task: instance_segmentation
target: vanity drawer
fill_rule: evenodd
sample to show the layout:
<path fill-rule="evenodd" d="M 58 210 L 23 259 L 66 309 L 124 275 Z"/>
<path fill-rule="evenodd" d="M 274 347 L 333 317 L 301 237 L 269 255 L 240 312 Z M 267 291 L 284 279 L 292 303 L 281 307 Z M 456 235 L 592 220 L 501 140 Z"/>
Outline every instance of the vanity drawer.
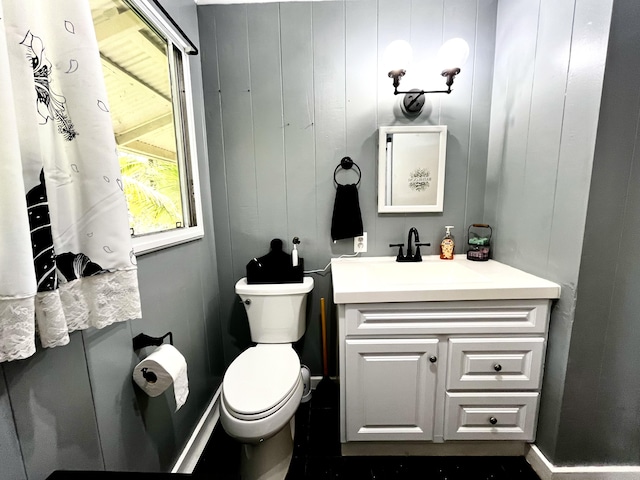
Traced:
<path fill-rule="evenodd" d="M 448 344 L 447 390 L 538 390 L 541 385 L 542 370 L 545 345 L 545 337 L 517 338 L 506 338 L 450 338 Z"/>
<path fill-rule="evenodd" d="M 444 440 L 510 440 L 533 441 L 535 437 L 535 429 L 539 394 L 535 392 L 491 393 L 448 393 L 446 395 Z"/>
<path fill-rule="evenodd" d="M 549 300 L 503 300 L 498 301 L 431 302 L 380 304 L 357 304 L 347 305 L 345 309 L 345 335 L 411 335 L 434 334 L 512 334 L 545 333 L 548 321 Z"/>

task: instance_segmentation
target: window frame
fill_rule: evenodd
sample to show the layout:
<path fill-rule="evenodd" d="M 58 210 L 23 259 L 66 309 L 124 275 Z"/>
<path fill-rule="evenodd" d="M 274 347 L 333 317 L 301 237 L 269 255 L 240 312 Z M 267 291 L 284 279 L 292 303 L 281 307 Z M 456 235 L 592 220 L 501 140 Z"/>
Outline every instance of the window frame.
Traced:
<path fill-rule="evenodd" d="M 125 4 L 167 41 L 168 66 L 171 79 L 171 89 L 174 117 L 178 163 L 180 178 L 181 196 L 185 225 L 174 229 L 140 235 L 131 235 L 135 255 L 139 256 L 199 239 L 204 237 L 202 207 L 195 127 L 195 112 L 193 98 L 190 57 L 194 47 L 174 25 L 165 18 L 149 0 L 123 0 Z M 181 72 L 176 72 L 176 54 L 180 54 Z M 180 85 L 184 88 L 184 97 L 178 90 Z M 182 73 L 182 79 L 176 78 L 177 73 Z"/>

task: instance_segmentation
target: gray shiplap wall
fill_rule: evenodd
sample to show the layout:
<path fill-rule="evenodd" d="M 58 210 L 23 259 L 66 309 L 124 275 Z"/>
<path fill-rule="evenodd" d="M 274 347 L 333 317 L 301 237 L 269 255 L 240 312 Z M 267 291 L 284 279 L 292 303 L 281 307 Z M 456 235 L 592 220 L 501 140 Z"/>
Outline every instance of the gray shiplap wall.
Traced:
<path fill-rule="evenodd" d="M 266 254 L 271 238 L 281 238 L 289 248 L 292 237 L 299 236 L 306 269 L 325 268 L 331 257 L 354 252 L 352 240 L 331 243 L 330 226 L 334 199 L 333 172 L 343 155 L 351 156 L 363 171 L 359 192 L 364 225 L 368 235 L 368 255 L 392 255 L 389 243 L 403 242 L 411 225 L 419 228 L 421 240 L 433 243 L 429 253 L 434 253 L 447 225 L 456 225 L 461 244 L 465 226 L 482 218 L 497 1 L 441 0 L 360 0 L 281 4 L 198 6 L 201 37 L 214 218 L 221 293 L 221 316 L 227 364 L 251 343 L 243 309 L 236 299 L 232 285 L 245 274 L 245 267 L 250 258 Z M 378 215 L 376 207 L 377 127 L 401 124 L 446 124 L 449 130 L 444 209 L 442 214 L 414 215 Z M 400 111 L 391 83 L 380 62 L 386 45 L 399 37 L 411 42 L 418 61 L 431 61 L 444 40 L 460 35 L 470 43 L 471 54 L 450 96 L 428 96 L 425 113 L 416 119 L 407 119 Z M 321 374 L 319 326 L 319 297 L 331 298 L 330 276 L 315 275 L 316 285 L 310 300 L 307 333 L 296 347 L 314 375 Z M 354 181 L 353 172 L 339 172 L 341 183 Z M 335 373 L 335 350 L 330 356 Z"/>
<path fill-rule="evenodd" d="M 218 286 L 204 121 L 200 57 L 193 57 L 191 68 L 195 105 L 195 124 L 204 213 L 203 217 L 204 239 L 139 257 L 138 262 L 143 318 L 97 330 L 72 333 L 70 345 L 36 352 L 30 359 L 0 364 L 0 479 L 41 480 L 57 469 L 96 470 L 169 471 L 221 381 L 223 363 L 218 312 Z M 132 369 L 145 354 L 137 355 L 132 350 L 132 338 L 141 332 L 153 335 L 161 335 L 168 331 L 173 331 L 174 344 L 187 358 L 190 390 L 188 401 L 177 414 L 173 412 L 172 389 L 157 398 L 149 398 L 134 386 L 131 379 Z M 190 0 L 164 2 L 165 6 L 194 41 L 198 43 L 196 7 Z"/>
<path fill-rule="evenodd" d="M 330 242 L 328 232 L 333 196 L 331 174 L 340 157 L 348 153 L 363 167 L 361 203 L 372 255 L 389 254 L 386 243 L 403 239 L 408 227 L 416 223 L 425 239 L 437 242 L 445 222 L 463 226 L 485 213 L 484 219 L 496 226 L 496 258 L 563 284 L 563 297 L 554 309 L 537 443 L 555 464 L 639 464 L 637 415 L 640 398 L 635 372 L 638 333 L 635 301 L 640 269 L 632 254 L 637 242 L 639 206 L 636 193 L 639 60 L 635 56 L 640 8 L 631 1 L 616 0 L 599 126 L 597 116 L 611 1 L 520 1 L 498 2 L 426 1 L 360 1 L 303 5 L 199 7 L 203 85 L 199 81 L 199 62 L 194 68 L 201 175 L 207 176 L 207 150 L 213 196 L 203 180 L 206 240 L 140 258 L 140 274 L 144 319 L 98 331 L 73 334 L 71 346 L 40 352 L 28 361 L 2 365 L 0 381 L 0 458 L 3 478 L 43 478 L 54 468 L 167 469 L 218 382 L 221 370 L 250 342 L 241 306 L 234 302 L 233 284 L 242 274 L 247 259 L 263 251 L 270 238 L 301 236 L 308 267 L 324 267 L 329 256 L 350 252 L 351 244 Z M 375 133 L 379 125 L 402 123 L 454 125 L 454 155 L 448 159 L 447 178 L 465 176 L 448 187 L 443 215 L 378 216 L 375 210 Z M 399 115 L 385 75 L 377 66 L 382 47 L 396 34 L 424 47 L 419 54 L 428 57 L 451 32 L 469 32 L 471 17 L 475 23 L 474 53 L 448 98 L 430 98 L 430 114 L 410 122 Z M 188 405 L 174 416 L 164 404 L 137 395 L 130 382 L 130 370 L 137 360 L 128 347 L 134 333 L 168 329 L 178 332 L 177 344 L 188 356 L 193 389 Z M 316 374 L 320 372 L 316 298 L 330 295 L 329 279 L 321 277 L 314 296 L 311 329 L 299 349 Z M 165 3 L 193 39 L 197 38 L 193 3 L 185 0 Z M 619 238 L 611 258 L 603 242 Z M 213 243 L 210 204 L 215 218 L 216 239 Z M 496 74 L 493 78 L 494 41 L 496 45 Z M 219 298 L 222 315 L 219 324 L 216 314 Z M 218 355 L 224 341 L 225 361 Z"/>
<path fill-rule="evenodd" d="M 611 120 L 620 102 L 631 111 L 616 121 L 635 126 L 635 100 L 617 96 L 622 91 L 637 96 L 634 82 L 616 86 L 604 98 L 610 102 L 608 118 L 599 111 L 612 1 L 514 1 L 491 3 L 468 1 L 388 2 L 383 0 L 294 5 L 204 7 L 199 10 L 201 26 L 208 28 L 208 44 L 218 46 L 217 54 L 234 43 L 234 53 L 205 58 L 211 83 L 205 93 L 208 108 L 218 113 L 207 134 L 218 141 L 210 152 L 213 173 L 233 169 L 237 148 L 247 148 L 241 171 L 251 170 L 251 184 L 224 175 L 212 177 L 216 231 L 229 240 L 218 244 L 221 282 L 226 284 L 221 301 L 227 363 L 250 343 L 242 308 L 233 299 L 233 283 L 244 274 L 244 264 L 273 237 L 302 236 L 305 258 L 322 268 L 325 257 L 350 252 L 350 243 L 331 244 L 328 235 L 332 199 L 331 172 L 341 155 L 350 154 L 364 169 L 360 192 L 365 228 L 370 234 L 370 255 L 388 255 L 387 243 L 402 240 L 408 227 L 415 223 L 429 242 L 438 242 L 442 224 L 467 225 L 480 216 L 495 227 L 494 255 L 497 259 L 563 284 L 563 297 L 554 305 L 537 443 L 546 455 L 557 464 L 637 463 L 638 439 L 634 421 L 639 397 L 625 385 L 634 350 L 633 302 L 624 293 L 637 284 L 635 264 L 627 262 L 614 277 L 615 263 L 605 261 L 595 242 L 603 221 L 632 225 L 620 234 L 628 248 L 632 248 L 635 198 L 626 185 L 631 150 L 637 139 Z M 443 215 L 379 216 L 375 210 L 375 133 L 379 125 L 406 124 L 447 124 L 450 130 L 445 207 Z M 388 80 L 378 66 L 385 45 L 395 38 L 407 38 L 421 56 L 429 57 L 442 39 L 456 35 L 473 38 L 471 67 L 465 66 L 451 97 L 430 97 L 426 114 L 415 120 L 404 119 L 388 91 Z M 316 297 L 332 295 L 325 278 L 314 292 L 310 328 L 300 349 L 303 360 L 319 373 Z M 621 151 L 613 171 L 604 159 L 592 174 L 597 127 L 609 134 L 602 152 Z M 630 2 L 615 1 L 627 22 L 612 28 L 632 31 L 636 12 Z M 609 74 L 613 79 L 636 78 L 637 61 L 625 61 Z M 599 269 L 608 274 L 614 286 L 597 294 Z M 270 101 L 268 126 L 255 112 L 264 101 Z M 599 368 L 618 368 L 620 373 L 594 375 L 590 365 L 596 360 Z M 235 118 L 232 101 L 244 101 L 243 119 Z M 632 210 L 622 218 L 609 209 L 624 204 Z M 591 251 L 582 252 L 584 234 L 593 237 Z M 633 53 L 633 39 L 614 46 Z M 235 61 L 243 65 L 243 74 L 228 73 Z M 579 279 L 588 300 L 577 302 Z M 249 200 L 239 208 L 234 204 L 235 194 Z M 586 384 L 596 393 L 584 402 Z M 622 306 L 613 308 L 613 298 L 624 300 Z M 486 121 L 488 108 L 491 112 L 491 132 Z M 290 168 L 305 168 L 297 177 Z M 602 171 L 616 172 L 614 181 Z M 610 315 L 597 316 L 610 306 Z M 311 231 L 305 238 L 297 228 Z M 256 216 L 240 218 L 247 210 Z M 590 187 L 596 196 L 589 203 Z M 301 181 L 302 189 L 290 181 Z"/>
<path fill-rule="evenodd" d="M 638 2 L 615 0 L 613 6 L 612 21 L 589 198 L 575 312 L 555 458 L 561 464 L 640 464 L 640 378 L 638 374 L 638 346 L 640 342 L 639 304 L 640 260 L 637 250 L 640 239 L 640 201 L 639 197 L 640 171 L 640 58 L 637 53 L 640 42 L 640 6 Z"/>
<path fill-rule="evenodd" d="M 493 251 L 495 259 L 562 284 L 562 297 L 555 305 L 552 315 L 536 443 L 550 460 L 564 464 L 577 461 L 581 455 L 586 464 L 598 463 L 600 457 L 598 434 L 593 428 L 588 435 L 579 435 L 583 444 L 591 447 L 582 450 L 573 443 L 576 433 L 567 423 L 570 418 L 565 414 L 571 409 L 586 414 L 579 398 L 590 394 L 584 390 L 567 402 L 565 384 L 575 314 L 577 290 L 601 96 L 611 14 L 612 1 L 578 0 L 565 2 L 517 0 L 499 3 L 487 181 L 485 204 L 486 221 L 497 226 Z M 563 444 L 558 434 L 560 427 L 568 430 Z M 580 421 L 589 424 L 593 416 L 585 415 Z M 624 463 L 620 453 L 612 463 Z M 616 411 L 608 411 L 609 418 L 615 418 Z M 591 330 L 590 335 L 599 336 L 599 332 Z M 612 420 L 619 429 L 622 423 Z"/>

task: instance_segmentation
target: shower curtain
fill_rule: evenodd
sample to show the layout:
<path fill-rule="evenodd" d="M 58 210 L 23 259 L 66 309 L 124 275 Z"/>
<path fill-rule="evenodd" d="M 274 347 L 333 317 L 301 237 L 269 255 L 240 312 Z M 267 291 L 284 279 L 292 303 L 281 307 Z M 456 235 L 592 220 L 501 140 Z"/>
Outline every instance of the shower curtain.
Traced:
<path fill-rule="evenodd" d="M 135 257 L 133 253 L 126 206 L 98 48 L 89 5 L 86 0 L 0 0 L 0 224 L 0 362 L 26 358 L 35 353 L 37 336 L 43 348 L 68 344 L 70 332 L 91 327 L 101 328 L 116 322 L 141 317 Z"/>

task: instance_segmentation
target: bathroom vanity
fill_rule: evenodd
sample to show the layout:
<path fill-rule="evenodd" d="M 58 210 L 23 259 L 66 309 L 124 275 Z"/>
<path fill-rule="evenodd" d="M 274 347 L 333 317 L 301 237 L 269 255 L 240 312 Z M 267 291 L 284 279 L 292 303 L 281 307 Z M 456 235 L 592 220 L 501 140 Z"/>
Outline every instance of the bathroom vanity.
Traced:
<path fill-rule="evenodd" d="M 560 286 L 495 261 L 473 262 L 460 255 L 452 261 L 443 261 L 437 256 L 425 256 L 420 263 L 397 263 L 394 257 L 369 257 L 333 259 L 331 263 L 335 303 L 338 311 L 341 443 L 343 454 L 474 454 L 520 454 L 524 444 L 534 441 L 548 330 L 551 302 L 560 296 Z M 491 444 L 491 453 L 484 451 Z"/>

